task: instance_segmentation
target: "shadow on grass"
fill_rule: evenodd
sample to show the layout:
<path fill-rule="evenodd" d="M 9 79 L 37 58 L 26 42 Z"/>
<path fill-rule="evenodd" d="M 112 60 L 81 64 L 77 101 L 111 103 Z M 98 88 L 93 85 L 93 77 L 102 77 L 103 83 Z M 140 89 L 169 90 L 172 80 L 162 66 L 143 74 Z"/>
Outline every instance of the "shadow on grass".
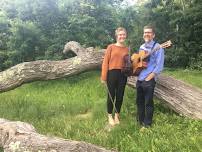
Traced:
<path fill-rule="evenodd" d="M 170 114 L 180 115 L 177 113 L 168 106 L 165 102 L 161 101 L 160 100 L 155 98 L 155 102 L 156 100 L 155 105 L 155 110 L 161 113 Z"/>

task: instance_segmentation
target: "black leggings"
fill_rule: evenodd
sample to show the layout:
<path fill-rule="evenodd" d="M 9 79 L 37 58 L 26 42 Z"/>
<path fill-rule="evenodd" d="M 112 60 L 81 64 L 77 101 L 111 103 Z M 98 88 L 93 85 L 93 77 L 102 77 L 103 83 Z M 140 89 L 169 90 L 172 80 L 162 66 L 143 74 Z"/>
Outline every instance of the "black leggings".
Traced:
<path fill-rule="evenodd" d="M 120 69 L 113 69 L 108 71 L 107 80 L 107 86 L 113 100 L 113 101 L 111 101 L 111 99 L 108 92 L 107 105 L 107 110 L 108 114 L 112 114 L 113 109 L 114 107 L 112 102 L 115 102 L 115 112 L 120 113 L 121 108 L 123 100 L 124 93 L 125 87 L 127 81 L 127 77 L 122 73 Z"/>

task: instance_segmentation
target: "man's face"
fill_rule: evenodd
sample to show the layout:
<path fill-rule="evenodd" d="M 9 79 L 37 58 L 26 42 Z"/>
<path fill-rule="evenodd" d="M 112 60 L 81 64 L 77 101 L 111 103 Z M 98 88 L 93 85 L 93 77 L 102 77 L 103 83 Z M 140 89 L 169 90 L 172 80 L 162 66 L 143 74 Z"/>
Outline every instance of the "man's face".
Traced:
<path fill-rule="evenodd" d="M 155 35 L 152 30 L 153 29 L 144 29 L 144 32 L 143 37 L 145 41 L 146 42 L 150 42 L 148 41 L 154 40 L 152 39 L 156 36 Z"/>

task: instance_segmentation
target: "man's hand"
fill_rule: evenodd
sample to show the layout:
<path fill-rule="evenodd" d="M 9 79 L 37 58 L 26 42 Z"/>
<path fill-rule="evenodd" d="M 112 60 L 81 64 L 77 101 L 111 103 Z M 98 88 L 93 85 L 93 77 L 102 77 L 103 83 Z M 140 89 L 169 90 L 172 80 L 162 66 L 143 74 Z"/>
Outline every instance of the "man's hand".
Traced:
<path fill-rule="evenodd" d="M 146 77 L 145 81 L 149 81 L 155 77 L 155 73 L 151 73 Z"/>

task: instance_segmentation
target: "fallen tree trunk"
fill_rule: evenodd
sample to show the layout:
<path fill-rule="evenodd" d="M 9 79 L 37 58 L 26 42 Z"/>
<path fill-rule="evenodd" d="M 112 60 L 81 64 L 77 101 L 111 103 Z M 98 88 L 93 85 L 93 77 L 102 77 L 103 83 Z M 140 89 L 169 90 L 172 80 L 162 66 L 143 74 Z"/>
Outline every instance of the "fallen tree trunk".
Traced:
<path fill-rule="evenodd" d="M 202 119 L 202 92 L 201 90 L 197 88 L 187 84 L 179 80 L 177 80 L 172 77 L 161 74 L 158 79 L 157 82 L 154 93 L 156 97 L 162 100 L 165 104 L 176 112 L 191 118 L 198 119 Z M 135 87 L 136 79 L 135 77 L 130 77 L 128 80 L 128 84 L 133 87 Z"/>
<path fill-rule="evenodd" d="M 54 61 L 40 60 L 32 62 L 26 62 L 22 63 L 10 68 L 10 69 L 0 72 L 0 92 L 2 92 L 10 90 L 15 88 L 25 83 L 38 80 L 47 80 L 61 78 L 67 76 L 73 75 L 89 70 L 96 69 L 100 68 L 100 67 L 102 60 L 101 61 L 104 51 L 105 50 L 96 51 L 92 48 L 83 49 L 77 42 L 70 42 L 65 45 L 64 53 L 65 52 L 72 51 L 78 56 L 76 56 L 72 58 L 60 61 Z"/>
<path fill-rule="evenodd" d="M 35 130 L 35 128 L 31 125 L 30 124 L 18 121 L 16 122 L 12 122 L 5 119 L 0 119 L 0 145 L 4 147 L 4 152 L 56 152 L 113 152 L 89 143 L 78 141 L 67 140 L 59 138 L 52 137 L 48 137 L 37 133 Z"/>
<path fill-rule="evenodd" d="M 0 73 L 0 92 L 6 91 L 17 87 L 24 83 L 37 80 L 46 80 L 60 78 L 83 72 L 88 70 L 100 68 L 102 60 L 104 54 L 104 50 L 97 51 L 92 48 L 84 48 L 77 42 L 71 41 L 66 44 L 64 48 L 63 52 L 66 53 L 70 51 L 74 52 L 77 56 L 72 58 L 61 61 L 44 61 L 46 60 L 41 61 L 27 62 L 19 64 L 7 70 Z M 159 98 L 163 100 L 169 107 L 178 113 L 196 119 L 202 119 L 202 91 L 191 86 L 183 82 L 167 76 L 161 75 L 158 80 L 157 85 L 155 91 L 155 95 Z M 129 84 L 135 85 L 135 77 L 129 80 Z"/>

